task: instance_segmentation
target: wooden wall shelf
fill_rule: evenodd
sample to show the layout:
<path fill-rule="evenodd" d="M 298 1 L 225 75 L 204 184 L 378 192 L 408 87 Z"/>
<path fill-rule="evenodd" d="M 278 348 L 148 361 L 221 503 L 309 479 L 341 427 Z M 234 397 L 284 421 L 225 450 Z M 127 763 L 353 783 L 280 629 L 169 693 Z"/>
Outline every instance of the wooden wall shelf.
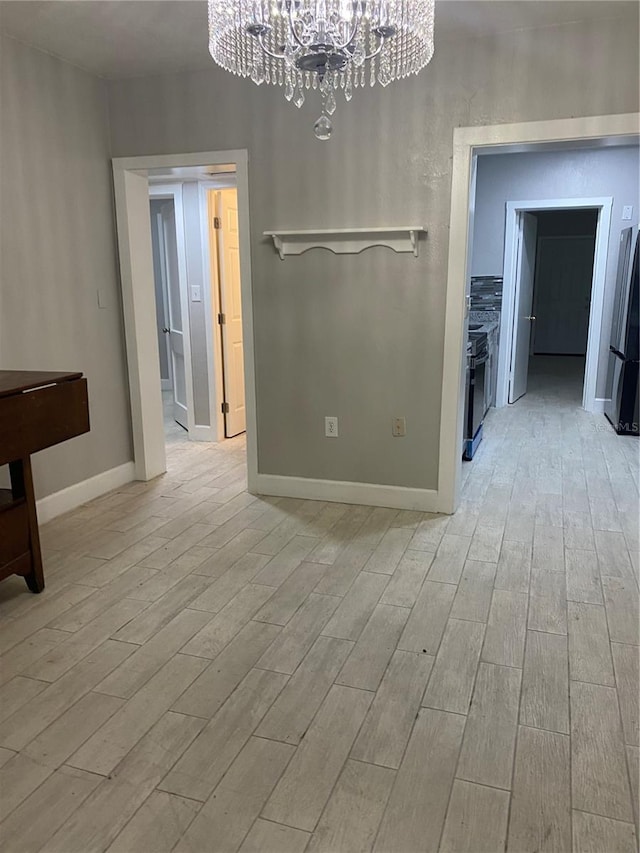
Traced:
<path fill-rule="evenodd" d="M 369 248 L 377 246 L 387 247 L 398 253 L 413 253 L 414 257 L 418 257 L 418 243 L 420 234 L 426 234 L 426 228 L 419 226 L 404 226 L 400 227 L 378 227 L 341 229 L 293 230 L 264 231 L 264 236 L 271 237 L 281 259 L 288 255 L 299 255 L 313 248 L 325 248 L 337 254 L 357 254 Z"/>

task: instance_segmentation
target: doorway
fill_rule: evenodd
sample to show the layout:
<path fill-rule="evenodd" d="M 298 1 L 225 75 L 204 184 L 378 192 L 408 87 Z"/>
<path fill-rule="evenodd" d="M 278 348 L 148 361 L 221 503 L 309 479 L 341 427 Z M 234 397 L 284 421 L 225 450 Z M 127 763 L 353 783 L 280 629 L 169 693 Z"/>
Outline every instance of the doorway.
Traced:
<path fill-rule="evenodd" d="M 591 199 L 558 199 L 507 203 L 505 237 L 503 294 L 500 327 L 496 407 L 514 403 L 527 393 L 529 368 L 536 365 L 535 355 L 578 357 L 574 369 L 583 369 L 581 406 L 588 411 L 597 411 L 596 386 L 601 334 L 609 234 L 613 199 L 609 197 Z M 584 356 L 584 367 L 579 359 Z M 544 364 L 539 358 L 537 366 Z M 563 371 L 570 365 L 566 361 Z"/>
<path fill-rule="evenodd" d="M 235 168 L 228 166 L 226 172 L 211 174 L 198 169 L 182 171 L 181 177 L 163 182 L 171 176 L 151 175 L 150 196 L 151 231 L 160 371 L 167 440 L 218 441 L 243 434 L 247 430 L 244 381 L 239 215 Z M 175 430 L 175 423 L 184 429 L 182 435 Z"/>
<path fill-rule="evenodd" d="M 598 210 L 568 210 L 536 212 L 537 228 L 537 239 L 532 311 L 528 388 L 549 397 L 553 395 L 577 406 L 581 404 L 583 395 L 590 312 Z"/>
<path fill-rule="evenodd" d="M 474 228 L 474 202 L 478 157 L 484 153 L 532 150 L 535 146 L 574 147 L 580 145 L 607 147 L 632 143 L 637 140 L 640 115 L 636 113 L 592 116 L 588 118 L 571 118 L 498 125 L 454 128 L 453 143 L 452 177 L 444 341 L 444 353 L 439 448 L 438 505 L 442 512 L 453 513 L 459 505 L 462 473 L 462 448 L 466 371 L 466 338 L 468 325 L 471 241 Z"/>
<path fill-rule="evenodd" d="M 151 223 L 149 212 L 149 180 L 164 176 L 174 180 L 189 179 L 194 168 L 204 178 L 234 169 L 237 192 L 237 259 L 242 275 L 239 286 L 242 305 L 241 311 L 244 403 L 247 437 L 247 463 L 249 488 L 253 487 L 257 476 L 254 361 L 247 153 L 245 149 L 195 154 L 160 155 L 113 159 L 118 245 L 121 273 L 133 435 L 135 475 L 139 480 L 148 480 L 166 471 L 166 460 L 156 303 L 154 286 Z M 191 284 L 192 273 L 209 279 L 207 227 L 196 217 L 197 224 L 192 233 L 199 232 L 201 244 L 197 252 L 186 252 L 184 260 L 189 279 L 187 305 L 181 297 L 182 318 L 194 315 L 213 317 L 215 289 Z M 209 392 L 206 396 L 207 403 L 199 414 L 196 405 L 194 430 L 206 430 L 210 437 L 215 430 L 220 401 L 216 399 L 213 360 L 215 334 L 212 321 L 202 324 L 202 345 L 208 354 L 207 371 L 200 384 Z M 190 350 L 197 342 L 188 333 L 189 323 L 183 323 L 187 403 L 197 383 L 196 378 L 189 379 Z M 206 199 L 203 186 L 196 182 L 183 188 L 192 201 Z M 185 198 L 184 219 L 186 229 L 189 216 Z M 181 219 L 176 203 L 176 221 Z M 189 210 L 195 211 L 197 206 L 189 204 Z"/>
<path fill-rule="evenodd" d="M 586 357 L 595 249 L 595 243 L 598 215 L 596 210 L 570 211 L 542 211 L 537 214 L 537 245 L 533 297 L 533 309 L 534 321 L 532 326 L 531 355 Z"/>
<path fill-rule="evenodd" d="M 178 223 L 178 213 L 182 215 L 181 187 L 177 186 L 150 187 L 150 209 L 152 252 L 160 371 L 165 429 L 176 435 L 181 435 L 173 428 L 176 423 L 188 438 L 190 425 L 190 401 L 187 396 L 187 360 L 185 356 L 190 350 L 188 339 L 188 316 L 185 303 L 186 281 L 183 240 Z"/>

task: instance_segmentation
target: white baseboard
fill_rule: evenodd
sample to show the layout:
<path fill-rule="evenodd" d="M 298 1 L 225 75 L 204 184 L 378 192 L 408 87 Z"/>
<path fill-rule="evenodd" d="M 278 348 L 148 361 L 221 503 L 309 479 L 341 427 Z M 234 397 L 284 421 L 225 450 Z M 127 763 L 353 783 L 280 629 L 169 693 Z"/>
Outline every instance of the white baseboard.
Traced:
<path fill-rule="evenodd" d="M 203 425 L 195 425 L 189 432 L 189 440 L 194 441 L 215 442 L 218 440 L 215 427 Z"/>
<path fill-rule="evenodd" d="M 42 524 L 85 503 L 135 479 L 135 470 L 133 462 L 128 462 L 58 491 L 38 500 L 37 505 L 38 522 Z"/>
<path fill-rule="evenodd" d="M 264 474 L 257 474 L 249 483 L 249 491 L 255 494 L 377 506 L 431 512 L 444 512 L 438 491 L 433 490 L 354 482 L 324 480 Z"/>
<path fill-rule="evenodd" d="M 593 402 L 593 407 L 591 410 L 592 413 L 597 414 L 604 414 L 605 406 L 610 400 L 606 398 L 595 398 Z"/>

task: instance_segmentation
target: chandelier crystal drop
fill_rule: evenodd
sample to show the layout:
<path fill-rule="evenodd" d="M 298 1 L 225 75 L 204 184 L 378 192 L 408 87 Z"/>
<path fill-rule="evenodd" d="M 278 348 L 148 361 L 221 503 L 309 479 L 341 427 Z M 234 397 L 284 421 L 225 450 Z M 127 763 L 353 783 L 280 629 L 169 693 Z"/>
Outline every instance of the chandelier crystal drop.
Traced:
<path fill-rule="evenodd" d="M 314 126 L 317 139 L 329 139 L 333 129 L 330 119 L 336 108 L 336 96 L 341 90 L 347 102 L 351 100 L 354 88 L 365 87 L 367 77 L 372 87 L 377 82 L 384 86 L 395 80 L 417 73 L 429 62 L 433 54 L 434 0 L 209 0 L 209 50 L 214 60 L 223 68 L 237 75 L 249 78 L 258 85 L 264 83 L 283 86 L 286 99 L 301 107 L 305 99 L 304 89 L 318 89 L 324 110 Z"/>

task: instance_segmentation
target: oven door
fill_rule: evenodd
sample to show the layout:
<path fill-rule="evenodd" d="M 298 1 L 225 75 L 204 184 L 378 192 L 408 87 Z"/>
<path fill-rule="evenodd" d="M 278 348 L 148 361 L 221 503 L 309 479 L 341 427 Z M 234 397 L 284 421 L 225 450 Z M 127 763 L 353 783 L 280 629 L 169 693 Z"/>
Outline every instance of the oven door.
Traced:
<path fill-rule="evenodd" d="M 467 353 L 466 359 L 465 380 L 464 405 L 463 438 L 463 453 L 466 446 L 466 439 L 469 438 L 469 414 L 472 403 L 472 398 L 470 397 L 471 379 L 471 370 L 470 366 L 471 358 Z"/>
<path fill-rule="evenodd" d="M 472 433 L 471 437 L 474 437 L 483 421 L 485 410 L 485 399 L 488 376 L 487 375 L 487 355 L 486 353 L 474 359 L 473 406 L 472 418 L 470 418 Z"/>

